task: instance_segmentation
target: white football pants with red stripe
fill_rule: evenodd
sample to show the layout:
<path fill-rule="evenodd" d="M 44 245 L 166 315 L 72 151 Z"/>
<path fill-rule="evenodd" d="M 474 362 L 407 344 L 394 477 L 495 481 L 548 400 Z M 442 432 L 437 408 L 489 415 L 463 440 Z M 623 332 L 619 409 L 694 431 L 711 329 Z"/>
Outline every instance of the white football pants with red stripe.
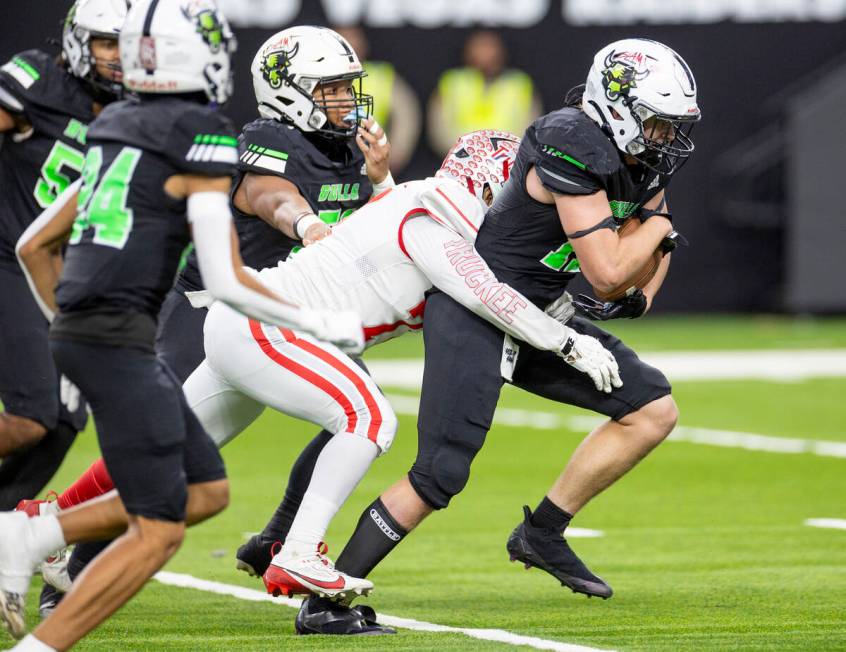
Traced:
<path fill-rule="evenodd" d="M 183 385 L 189 404 L 206 430 L 219 447 L 228 443 L 256 419 L 267 405 L 290 416 L 313 422 L 333 433 L 351 433 L 373 441 L 382 454 L 389 449 L 397 428 L 397 420 L 392 408 L 371 377 L 337 347 L 301 333 L 264 324 L 249 319 L 218 301 L 210 309 L 204 326 L 206 358 Z"/>

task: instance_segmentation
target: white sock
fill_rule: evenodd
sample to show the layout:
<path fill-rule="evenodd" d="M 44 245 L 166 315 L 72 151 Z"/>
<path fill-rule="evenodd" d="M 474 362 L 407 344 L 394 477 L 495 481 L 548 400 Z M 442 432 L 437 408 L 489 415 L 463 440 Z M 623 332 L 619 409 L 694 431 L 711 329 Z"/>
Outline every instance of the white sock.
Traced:
<path fill-rule="evenodd" d="M 377 456 L 379 450 L 375 443 L 363 437 L 349 433 L 338 433 L 330 440 L 321 452 L 316 463 L 309 486 L 281 551 L 274 559 L 281 561 L 313 554 L 323 538 L 331 520 L 352 492 Z"/>
<path fill-rule="evenodd" d="M 52 514 L 30 519 L 30 543 L 35 554 L 42 561 L 55 552 L 67 546 L 61 526 L 56 515 Z"/>
<path fill-rule="evenodd" d="M 35 637 L 31 634 L 29 634 L 16 645 L 12 650 L 12 652 L 18 651 L 21 652 L 57 652 L 55 649 L 47 645 Z"/>

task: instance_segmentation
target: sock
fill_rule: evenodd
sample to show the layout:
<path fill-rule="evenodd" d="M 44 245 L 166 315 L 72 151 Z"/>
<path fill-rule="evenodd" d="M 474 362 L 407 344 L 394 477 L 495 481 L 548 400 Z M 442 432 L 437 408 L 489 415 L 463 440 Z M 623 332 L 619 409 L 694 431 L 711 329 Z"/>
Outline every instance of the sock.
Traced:
<path fill-rule="evenodd" d="M 69 487 L 57 498 L 60 509 L 65 509 L 82 503 L 106 493 L 115 487 L 106 468 L 104 460 L 101 458 L 95 462 Z"/>
<path fill-rule="evenodd" d="M 322 539 L 331 520 L 365 474 L 380 451 L 374 442 L 351 433 L 338 433 L 328 442 L 318 457 L 311 480 L 279 556 L 281 560 L 313 554 Z"/>
<path fill-rule="evenodd" d="M 12 650 L 12 652 L 18 651 L 19 652 L 58 652 L 54 649 L 33 636 L 32 634 L 29 634 L 16 645 Z"/>
<path fill-rule="evenodd" d="M 365 578 L 377 564 L 392 551 L 408 533 L 405 529 L 398 524 L 382 502 L 380 497 L 364 510 L 353 534 L 335 563 L 337 569 L 355 577 Z"/>
<path fill-rule="evenodd" d="M 533 512 L 531 518 L 532 524 L 539 528 L 553 529 L 563 533 L 573 516 L 557 506 L 545 496 Z"/>
<path fill-rule="evenodd" d="M 72 582 L 83 571 L 85 567 L 111 543 L 110 539 L 109 541 L 98 541 L 81 543 L 75 546 L 68 562 L 67 570 Z"/>
<path fill-rule="evenodd" d="M 43 560 L 56 551 L 66 547 L 67 544 L 57 517 L 52 514 L 29 519 L 29 526 L 30 540 L 37 558 Z"/>
<path fill-rule="evenodd" d="M 262 532 L 263 537 L 274 541 L 278 540 L 284 543 L 310 483 L 315 465 L 320 454 L 323 449 L 334 435 L 324 429 L 306 446 L 292 466 L 284 498 L 274 514 Z"/>
<path fill-rule="evenodd" d="M 20 500 L 33 498 L 41 492 L 57 471 L 78 432 L 68 424 L 60 423 L 50 431 L 33 447 L 11 454 L 0 463 L 0 511 L 12 511 Z"/>

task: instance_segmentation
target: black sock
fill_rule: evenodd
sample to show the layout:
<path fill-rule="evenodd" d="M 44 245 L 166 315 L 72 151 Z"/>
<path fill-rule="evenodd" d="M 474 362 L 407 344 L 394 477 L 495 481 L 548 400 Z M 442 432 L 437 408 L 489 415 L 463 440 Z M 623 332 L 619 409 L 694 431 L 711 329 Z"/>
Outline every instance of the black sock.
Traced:
<path fill-rule="evenodd" d="M 405 529 L 398 524 L 385 507 L 379 497 L 372 504 L 365 508 L 353 534 L 336 561 L 336 568 L 355 577 L 365 578 L 378 563 L 391 552 L 408 533 Z"/>
<path fill-rule="evenodd" d="M 110 540 L 101 541 L 86 542 L 76 545 L 68 562 L 67 570 L 72 582 L 76 578 L 89 563 L 113 541 Z"/>
<path fill-rule="evenodd" d="M 52 478 L 60 466 L 78 431 L 69 425 L 61 422 L 52 430 L 48 431 L 38 443 L 28 449 L 16 452 L 6 457 L 0 465 L 0 511 L 14 510 L 20 500 L 35 498 Z"/>
<path fill-rule="evenodd" d="M 268 539 L 284 542 L 289 532 L 304 495 L 308 488 L 317 459 L 325 446 L 332 439 L 333 434 L 323 429 L 312 440 L 303 450 L 292 466 L 284 498 L 262 532 L 262 536 Z"/>
<path fill-rule="evenodd" d="M 532 513 L 531 521 L 536 527 L 564 531 L 569 524 L 573 516 L 557 506 L 545 496 Z"/>

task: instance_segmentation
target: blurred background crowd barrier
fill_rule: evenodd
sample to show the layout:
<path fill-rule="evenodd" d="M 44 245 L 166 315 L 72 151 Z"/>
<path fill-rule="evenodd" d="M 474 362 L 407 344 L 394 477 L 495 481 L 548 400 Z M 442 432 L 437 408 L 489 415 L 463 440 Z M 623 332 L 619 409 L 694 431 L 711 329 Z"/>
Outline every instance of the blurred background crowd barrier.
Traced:
<path fill-rule="evenodd" d="M 429 176 L 456 135 L 479 127 L 500 127 L 519 133 L 538 114 L 560 107 L 567 89 L 583 82 L 595 51 L 608 42 L 630 36 L 654 38 L 676 49 L 688 61 L 697 79 L 703 120 L 693 131 L 697 151 L 672 184 L 667 197 L 677 226 L 692 244 L 676 256 L 655 310 L 669 312 L 755 312 L 846 313 L 846 202 L 840 192 L 846 193 L 846 0 L 218 0 L 240 39 L 236 64 L 236 94 L 224 110 L 239 126 L 257 117 L 249 72 L 251 57 L 269 34 L 292 24 L 328 25 L 345 33 L 370 72 L 364 88 L 376 97 L 376 116 L 392 137 L 394 176 L 400 181 Z M 2 1 L 2 59 L 60 36 L 60 23 L 70 3 L 64 0 Z"/>

